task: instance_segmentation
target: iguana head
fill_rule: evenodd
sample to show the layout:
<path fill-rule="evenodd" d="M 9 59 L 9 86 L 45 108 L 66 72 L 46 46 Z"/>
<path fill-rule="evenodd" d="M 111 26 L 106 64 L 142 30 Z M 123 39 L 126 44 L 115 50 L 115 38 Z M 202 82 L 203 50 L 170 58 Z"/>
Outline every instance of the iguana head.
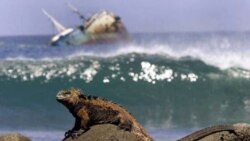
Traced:
<path fill-rule="evenodd" d="M 63 104 L 67 106 L 68 105 L 74 105 L 78 103 L 80 98 L 79 98 L 81 94 L 81 91 L 78 89 L 72 88 L 68 90 L 65 90 L 59 91 L 57 95 L 56 96 L 57 101 L 58 101 Z"/>

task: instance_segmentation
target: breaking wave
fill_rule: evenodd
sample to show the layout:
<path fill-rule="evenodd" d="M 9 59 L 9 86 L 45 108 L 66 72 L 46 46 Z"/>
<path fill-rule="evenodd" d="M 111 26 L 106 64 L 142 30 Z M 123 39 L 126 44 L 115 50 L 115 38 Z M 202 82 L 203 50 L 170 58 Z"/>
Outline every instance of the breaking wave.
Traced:
<path fill-rule="evenodd" d="M 250 35 L 246 33 L 238 34 L 216 34 L 205 34 L 165 34 L 147 35 L 135 34 L 133 40 L 129 43 L 125 44 L 93 45 L 89 45 L 82 47 L 50 47 L 42 43 L 37 43 L 38 37 L 33 37 L 34 40 L 20 39 L 13 43 L 6 42 L 11 39 L 2 39 L 2 47 L 0 49 L 0 60 L 9 60 L 16 61 L 14 60 L 42 61 L 65 60 L 87 57 L 97 57 L 102 58 L 117 57 L 135 53 L 135 54 L 158 55 L 165 58 L 180 59 L 187 57 L 200 60 L 207 64 L 221 69 L 238 68 L 250 70 L 250 66 L 250 47 L 249 49 L 250 42 L 248 39 Z M 48 38 L 43 36 L 42 41 Z M 26 40 L 27 44 L 20 41 Z"/>

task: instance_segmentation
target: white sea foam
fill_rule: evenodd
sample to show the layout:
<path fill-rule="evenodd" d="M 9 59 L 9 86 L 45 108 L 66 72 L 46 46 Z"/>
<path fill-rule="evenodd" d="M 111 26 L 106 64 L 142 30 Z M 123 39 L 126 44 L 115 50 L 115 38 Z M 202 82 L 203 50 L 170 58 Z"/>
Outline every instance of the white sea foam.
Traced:
<path fill-rule="evenodd" d="M 92 50 L 80 49 L 73 52 L 67 53 L 65 55 L 51 56 L 49 57 L 45 55 L 38 58 L 26 57 L 28 56 L 18 54 L 14 57 L 8 57 L 4 59 L 13 61 L 17 60 L 38 61 L 46 61 L 68 59 L 74 59 L 78 57 L 84 57 L 82 56 L 89 57 L 87 56 L 96 57 L 102 57 L 104 58 L 109 57 L 113 57 L 133 53 L 154 55 L 158 55 L 170 57 L 178 59 L 180 58 L 189 56 L 193 58 L 199 59 L 206 63 L 217 67 L 221 69 L 227 69 L 233 67 L 237 67 L 250 70 L 250 49 L 247 48 L 245 44 L 237 43 L 232 43 L 225 39 L 216 41 L 215 39 L 209 42 L 201 43 L 200 42 L 189 44 L 180 43 L 176 45 L 166 43 L 162 44 L 134 44 L 120 45 L 120 47 L 115 47 L 110 49 L 106 51 Z"/>
<path fill-rule="evenodd" d="M 140 73 L 131 71 L 127 73 L 132 79 L 132 80 L 136 82 L 140 81 L 144 81 L 150 83 L 155 84 L 158 82 L 163 81 L 170 82 L 176 78 L 180 75 L 180 80 L 184 81 L 195 82 L 197 81 L 199 77 L 195 73 L 181 74 L 177 73 L 179 72 L 173 72 L 175 71 L 170 68 L 169 68 L 166 66 L 160 66 L 153 64 L 149 63 L 151 62 L 142 61 L 141 64 L 141 71 L 139 72 Z"/>
<path fill-rule="evenodd" d="M 202 60 L 204 62 L 209 65 L 212 65 L 221 69 L 227 69 L 233 67 L 237 67 L 250 70 L 250 50 L 248 49 L 231 49 L 233 48 L 228 49 L 230 45 L 227 45 L 230 43 L 223 43 L 217 48 L 215 47 L 211 48 L 207 47 L 210 45 L 201 45 L 181 47 L 177 47 L 166 44 L 162 45 L 161 44 L 157 45 L 134 45 L 132 44 L 121 47 L 104 53 L 96 52 L 87 52 L 83 50 L 69 55 L 68 58 L 73 58 L 81 56 L 85 56 L 102 57 L 106 58 L 107 57 L 112 57 L 129 54 L 132 53 L 144 54 L 153 55 L 159 55 L 179 59 L 183 57 L 187 57 L 188 56 L 193 58 Z M 132 61 L 134 61 L 133 59 L 132 57 Z"/>
<path fill-rule="evenodd" d="M 238 67 L 246 69 L 250 69 L 250 50 L 246 50 L 236 51 L 232 50 L 212 49 L 211 50 L 201 47 L 188 47 L 181 49 L 174 49 L 174 47 L 172 47 L 165 45 L 157 45 L 147 48 L 146 48 L 138 46 L 130 46 L 126 48 L 122 48 L 118 50 L 113 54 L 123 54 L 135 52 L 136 53 L 157 54 L 164 56 L 172 57 L 178 59 L 180 58 L 189 56 L 194 58 L 199 59 L 210 65 L 212 65 L 218 67 L 222 69 L 227 69 L 233 67 Z"/>

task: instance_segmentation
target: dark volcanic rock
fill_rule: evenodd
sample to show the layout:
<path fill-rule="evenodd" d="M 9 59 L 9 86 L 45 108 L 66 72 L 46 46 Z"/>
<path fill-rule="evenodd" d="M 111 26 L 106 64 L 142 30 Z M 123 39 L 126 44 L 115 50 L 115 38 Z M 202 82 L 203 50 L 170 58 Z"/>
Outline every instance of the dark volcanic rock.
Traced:
<path fill-rule="evenodd" d="M 8 133 L 10 134 L 6 134 L 0 135 L 0 141 L 31 141 L 31 139 L 29 139 L 29 138 L 22 135 L 18 133 Z"/>
<path fill-rule="evenodd" d="M 76 139 L 73 139 L 70 137 L 66 139 L 63 140 L 65 141 L 139 141 L 139 139 L 133 134 L 127 131 L 125 131 L 118 128 L 120 127 L 110 124 L 104 124 L 100 125 L 97 125 L 93 126 L 86 132 Z"/>

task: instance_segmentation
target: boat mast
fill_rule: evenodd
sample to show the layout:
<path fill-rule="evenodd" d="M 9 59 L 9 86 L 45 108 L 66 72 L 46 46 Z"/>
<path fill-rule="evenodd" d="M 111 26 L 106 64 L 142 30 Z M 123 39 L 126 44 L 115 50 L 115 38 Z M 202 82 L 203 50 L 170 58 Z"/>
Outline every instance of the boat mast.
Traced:
<path fill-rule="evenodd" d="M 81 20 L 86 21 L 86 19 L 80 12 L 76 7 L 69 3 L 68 2 L 68 7 L 75 13 L 79 16 Z"/>
<path fill-rule="evenodd" d="M 53 17 L 49 14 L 48 13 L 46 10 L 42 9 L 42 11 L 49 19 L 53 24 L 55 28 L 56 28 L 59 33 L 64 31 L 67 29 Z"/>

